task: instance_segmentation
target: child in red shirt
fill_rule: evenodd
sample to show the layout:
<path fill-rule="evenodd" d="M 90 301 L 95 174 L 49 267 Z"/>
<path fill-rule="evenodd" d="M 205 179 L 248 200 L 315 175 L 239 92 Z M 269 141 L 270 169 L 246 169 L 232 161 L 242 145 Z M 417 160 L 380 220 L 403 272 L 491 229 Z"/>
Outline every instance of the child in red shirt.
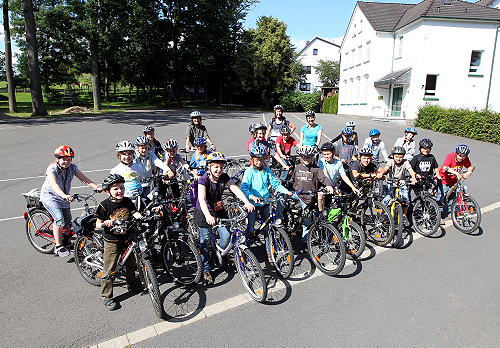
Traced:
<path fill-rule="evenodd" d="M 276 146 L 276 151 L 280 158 L 282 158 L 284 162 L 287 166 L 290 166 L 290 162 L 286 158 L 291 155 L 291 150 L 293 146 L 299 146 L 300 147 L 298 141 L 291 136 L 291 128 L 285 124 L 280 130 L 281 135 L 277 137 L 275 142 Z M 280 177 L 282 181 L 286 180 L 289 170 L 282 170 Z"/>

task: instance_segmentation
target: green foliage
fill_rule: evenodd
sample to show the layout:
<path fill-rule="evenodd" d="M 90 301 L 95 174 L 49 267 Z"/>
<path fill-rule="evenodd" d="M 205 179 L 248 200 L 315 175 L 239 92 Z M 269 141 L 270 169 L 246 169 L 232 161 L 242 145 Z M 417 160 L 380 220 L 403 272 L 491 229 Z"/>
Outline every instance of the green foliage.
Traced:
<path fill-rule="evenodd" d="M 338 61 L 322 60 L 318 60 L 318 65 L 314 67 L 319 75 L 319 80 L 323 86 L 334 87 L 338 86 L 339 79 L 340 75 L 340 64 Z"/>
<path fill-rule="evenodd" d="M 319 105 L 320 99 L 321 94 L 319 92 L 313 93 L 291 92 L 287 92 L 282 95 L 279 101 L 283 107 L 285 112 L 291 111 L 295 111 L 304 112 L 310 110 L 317 110 Z"/>
<path fill-rule="evenodd" d="M 498 126 L 500 123 L 500 113 L 496 113 L 486 109 L 480 110 L 475 109 L 471 110 L 464 108 L 456 109 L 450 108 L 446 108 L 436 105 L 426 105 L 420 107 L 415 125 L 419 127 L 439 132 L 446 133 L 478 140 L 500 144 L 500 129 Z"/>
<path fill-rule="evenodd" d="M 332 114 L 337 114 L 338 112 L 338 93 L 330 97 L 328 97 L 323 100 L 323 104 L 322 109 L 323 113 Z"/>

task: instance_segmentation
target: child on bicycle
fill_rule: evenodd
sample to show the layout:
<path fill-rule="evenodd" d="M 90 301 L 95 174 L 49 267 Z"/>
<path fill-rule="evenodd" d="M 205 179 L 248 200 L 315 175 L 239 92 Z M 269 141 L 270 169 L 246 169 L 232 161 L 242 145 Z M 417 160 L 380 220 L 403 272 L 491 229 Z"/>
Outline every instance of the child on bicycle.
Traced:
<path fill-rule="evenodd" d="M 349 164 L 353 161 L 357 160 L 357 156 L 358 154 L 355 146 L 351 144 L 351 139 L 353 135 L 353 130 L 349 127 L 343 128 L 341 133 L 342 135 L 342 142 L 335 144 L 335 151 L 337 156 L 342 163 L 344 163 L 344 169 L 348 169 Z"/>
<path fill-rule="evenodd" d="M 193 111 L 190 115 L 191 121 L 187 128 L 186 134 L 185 149 L 188 153 L 193 145 L 194 147 L 194 139 L 201 137 L 205 138 L 210 145 L 211 150 L 215 152 L 216 148 L 209 136 L 208 132 L 206 128 L 202 123 L 202 114 L 198 111 Z"/>
<path fill-rule="evenodd" d="M 280 129 L 281 135 L 277 137 L 276 142 L 275 140 L 276 151 L 278 155 L 283 161 L 287 166 L 290 166 L 290 162 L 287 158 L 291 155 L 291 151 L 294 146 L 298 146 L 298 142 L 291 135 L 292 130 L 289 126 L 285 125 Z M 288 170 L 282 170 L 280 177 L 283 181 L 287 178 L 288 174 Z"/>
<path fill-rule="evenodd" d="M 455 152 L 454 152 L 447 155 L 442 166 L 439 171 L 440 176 L 440 180 L 438 180 L 438 190 L 436 200 L 440 204 L 442 211 L 441 215 L 443 219 L 447 217 L 454 197 L 453 193 L 449 198 L 448 204 L 444 204 L 445 197 L 448 192 L 459 180 L 468 179 L 473 172 L 475 168 L 471 163 L 469 158 L 470 150 L 469 145 L 461 144 L 456 147 Z M 467 172 L 463 175 L 461 174 L 462 168 L 467 168 Z"/>
<path fill-rule="evenodd" d="M 400 146 L 404 148 L 406 152 L 404 158 L 405 159 L 409 161 L 412 159 L 415 154 L 415 142 L 414 137 L 418 134 L 417 130 L 413 127 L 407 127 L 405 130 L 405 136 L 397 139 L 394 145 L 394 147 L 396 147 Z"/>
<path fill-rule="evenodd" d="M 391 178 L 402 180 L 405 180 L 405 171 L 409 173 L 411 177 L 411 184 L 415 185 L 417 181 L 415 172 L 408 161 L 404 159 L 405 152 L 406 152 L 404 148 L 400 146 L 396 146 L 390 151 L 393 158 L 388 160 L 386 166 L 378 171 L 378 179 L 381 179 L 384 174 L 388 173 Z M 403 217 L 405 226 L 409 226 L 409 222 L 407 218 L 407 214 L 409 201 L 408 187 L 404 186 L 400 186 L 400 195 L 403 212 L 404 217 Z M 385 196 L 382 202 L 386 205 L 389 205 L 391 198 L 392 184 L 388 183 L 385 188 Z"/>
<path fill-rule="evenodd" d="M 70 204 L 74 199 L 70 194 L 72 180 L 74 176 L 88 186 L 96 190 L 103 190 L 83 174 L 76 165 L 72 163 L 74 156 L 74 152 L 72 148 L 68 146 L 59 146 L 54 153 L 56 160 L 48 166 L 45 174 L 46 178 L 41 190 L 40 196 L 40 200 L 54 220 L 52 225 L 55 244 L 54 253 L 61 257 L 68 256 L 72 245 L 67 235 L 62 233 L 65 230 L 70 231 L 72 220 Z"/>
<path fill-rule="evenodd" d="M 164 143 L 165 155 L 164 162 L 170 170 L 164 173 L 170 178 L 175 178 L 179 171 L 183 171 L 190 172 L 195 178 L 199 177 L 196 169 L 190 169 L 189 166 L 178 152 L 178 142 L 174 139 L 169 139 Z M 176 198 L 180 197 L 180 189 L 178 183 L 174 183 L 170 185 L 171 187 L 173 196 Z M 164 190 L 167 188 L 163 187 L 159 189 L 160 194 L 164 195 Z"/>
<path fill-rule="evenodd" d="M 227 218 L 227 214 L 222 202 L 222 196 L 223 186 L 226 185 L 244 204 L 245 209 L 249 212 L 254 211 L 254 206 L 249 202 L 244 193 L 240 190 L 223 170 L 227 162 L 224 156 L 219 152 L 212 152 L 207 156 L 208 170 L 198 181 L 197 192 L 198 197 L 193 215 L 195 224 L 199 227 L 200 233 L 200 246 L 202 258 L 205 284 L 209 284 L 213 283 L 209 261 L 210 257 L 209 250 L 212 240 L 212 228 L 216 223 L 216 218 Z M 219 244 L 221 248 L 227 247 L 231 235 L 227 226 L 222 226 L 217 229 L 221 240 Z"/>
<path fill-rule="evenodd" d="M 439 166 L 437 161 L 434 156 L 430 153 L 432 149 L 433 144 L 430 139 L 424 138 L 419 143 L 419 154 L 413 157 L 413 158 L 410 162 L 411 167 L 415 171 L 417 179 L 424 178 L 429 178 L 431 179 L 435 176 L 439 181 L 441 178 L 439 171 Z M 413 186 L 420 186 L 417 182 L 417 184 Z"/>
<path fill-rule="evenodd" d="M 265 138 L 266 126 L 262 124 L 258 124 L 255 128 L 255 140 L 250 143 L 250 149 L 255 147 L 261 145 L 265 147 L 267 151 L 266 160 L 270 157 L 274 158 L 284 169 L 288 171 L 289 167 L 277 153 L 276 151 L 275 144 L 268 142 Z"/>
<path fill-rule="evenodd" d="M 260 202 L 260 198 L 270 198 L 270 193 L 269 189 L 270 185 L 276 192 L 291 196 L 293 194 L 280 184 L 269 168 L 264 165 L 267 149 L 261 145 L 250 149 L 250 162 L 251 166 L 245 171 L 241 185 L 241 190 L 249 200 L 253 201 L 255 206 L 255 210 L 249 213 L 246 233 L 248 240 L 256 239 L 257 236 L 254 235 L 254 227 L 258 211 L 262 220 L 266 220 L 270 215 L 270 208 L 269 204 Z M 279 226 L 283 215 L 283 205 L 278 200 L 278 207 L 276 213 L 276 224 Z M 266 245 L 266 249 L 270 256 L 267 242 L 269 225 L 265 225 L 264 229 Z"/>
<path fill-rule="evenodd" d="M 110 174 L 118 174 L 122 176 L 125 181 L 124 185 L 125 189 L 125 197 L 134 198 L 140 196 L 143 190 L 141 181 L 144 177 L 143 169 L 141 165 L 134 163 L 135 152 L 135 148 L 134 144 L 128 141 L 121 141 L 116 146 L 117 157 L 120 162 L 118 165 L 111 169 Z"/>
<path fill-rule="evenodd" d="M 198 175 L 194 177 L 197 181 L 206 171 L 207 162 L 206 160 L 207 156 L 212 152 L 207 150 L 206 139 L 202 137 L 194 139 L 194 144 L 196 148 L 196 152 L 193 155 L 190 162 L 190 167 L 196 169 Z"/>
<path fill-rule="evenodd" d="M 382 161 L 382 155 L 383 157 L 383 161 L 387 161 L 389 157 L 386 150 L 385 144 L 380 138 L 380 131 L 377 129 L 372 129 L 369 133 L 369 137 L 365 139 L 363 147 L 366 148 L 371 148 L 373 156 L 372 157 L 372 162 L 378 166 Z"/>
<path fill-rule="evenodd" d="M 102 189 L 110 196 L 100 203 L 95 213 L 97 219 L 96 224 L 96 228 L 104 230 L 102 234 L 104 245 L 103 258 L 104 262 L 103 273 L 101 279 L 101 299 L 105 308 L 111 311 L 117 309 L 118 305 L 113 298 L 113 274 L 116 268 L 120 252 L 126 247 L 125 242 L 129 236 L 126 234 L 121 234 L 115 233 L 110 229 L 113 225 L 113 221 L 119 219 L 127 221 L 133 218 L 141 219 L 141 214 L 137 211 L 135 206 L 131 199 L 125 196 L 125 180 L 120 174 L 110 174 L 103 179 Z M 139 282 L 136 277 L 135 272 L 136 266 L 135 257 L 132 255 L 127 258 L 125 265 L 126 281 L 129 291 L 139 292 L 140 287 Z"/>
<path fill-rule="evenodd" d="M 155 128 L 151 126 L 146 126 L 143 130 L 144 136 L 146 136 L 150 141 L 150 151 L 154 152 L 154 153 L 159 159 L 163 159 L 165 153 L 161 145 L 161 142 L 156 139 L 155 136 Z"/>
<path fill-rule="evenodd" d="M 358 136 L 356 131 L 355 130 L 356 125 L 354 121 L 348 121 L 347 123 L 346 121 L 345 127 L 351 128 L 353 132 L 352 131 L 352 136 L 348 139 L 348 143 L 355 146 L 356 150 L 358 149 Z M 331 143 L 335 143 L 340 140 L 342 139 L 342 131 L 339 135 L 331 140 Z"/>

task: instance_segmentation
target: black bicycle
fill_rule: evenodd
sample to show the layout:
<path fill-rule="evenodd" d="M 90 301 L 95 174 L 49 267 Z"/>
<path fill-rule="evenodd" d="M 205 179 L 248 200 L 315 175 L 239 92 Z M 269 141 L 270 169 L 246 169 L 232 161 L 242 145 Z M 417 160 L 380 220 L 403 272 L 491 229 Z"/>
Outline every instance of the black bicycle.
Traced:
<path fill-rule="evenodd" d="M 415 194 L 415 198 L 412 201 L 412 221 L 414 230 L 424 236 L 432 236 L 439 228 L 441 220 L 441 216 L 439 206 L 435 199 L 435 195 L 437 186 L 434 180 L 428 177 L 421 177 L 416 185 L 412 186 L 412 189 Z"/>

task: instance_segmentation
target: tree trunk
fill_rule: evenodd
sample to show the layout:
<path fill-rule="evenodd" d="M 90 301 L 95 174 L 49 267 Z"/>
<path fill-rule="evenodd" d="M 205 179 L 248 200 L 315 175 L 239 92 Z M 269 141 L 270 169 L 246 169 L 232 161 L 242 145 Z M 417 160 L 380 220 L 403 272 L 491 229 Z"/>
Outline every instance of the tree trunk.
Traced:
<path fill-rule="evenodd" d="M 109 92 L 110 88 L 109 83 L 109 64 L 107 59 L 105 59 L 104 62 L 104 70 L 105 68 L 104 75 L 104 83 L 105 101 L 108 102 L 109 102 Z"/>
<path fill-rule="evenodd" d="M 3 18 L 4 24 L 5 46 L 5 59 L 6 75 L 8 91 L 9 109 L 9 113 L 18 113 L 17 103 L 16 98 L 15 90 L 15 86 L 12 63 L 12 58 L 11 39 L 9 22 L 8 5 L 8 0 L 4 0 L 3 5 Z"/>
<path fill-rule="evenodd" d="M 38 50 L 36 36 L 36 27 L 33 9 L 33 5 L 32 0 L 22 0 L 25 19 L 26 38 L 28 58 L 28 64 L 29 70 L 32 101 L 33 116 L 43 116 L 48 114 L 44 104 L 42 92 L 40 70 L 38 58 Z"/>
<path fill-rule="evenodd" d="M 98 42 L 96 38 L 91 38 L 90 41 L 91 63 L 92 85 L 93 92 L 93 96 L 94 110 L 97 111 L 102 109 L 101 102 L 100 78 L 99 75 L 98 51 Z"/>
<path fill-rule="evenodd" d="M 219 104 L 220 104 L 224 103 L 223 96 L 224 78 L 224 74 L 222 73 L 220 73 L 219 84 Z"/>
<path fill-rule="evenodd" d="M 152 104 L 153 100 L 153 85 L 151 79 L 150 79 L 149 83 L 148 100 L 148 104 Z"/>
<path fill-rule="evenodd" d="M 136 102 L 139 102 L 139 87 L 140 86 L 136 85 L 136 91 L 135 98 Z"/>

